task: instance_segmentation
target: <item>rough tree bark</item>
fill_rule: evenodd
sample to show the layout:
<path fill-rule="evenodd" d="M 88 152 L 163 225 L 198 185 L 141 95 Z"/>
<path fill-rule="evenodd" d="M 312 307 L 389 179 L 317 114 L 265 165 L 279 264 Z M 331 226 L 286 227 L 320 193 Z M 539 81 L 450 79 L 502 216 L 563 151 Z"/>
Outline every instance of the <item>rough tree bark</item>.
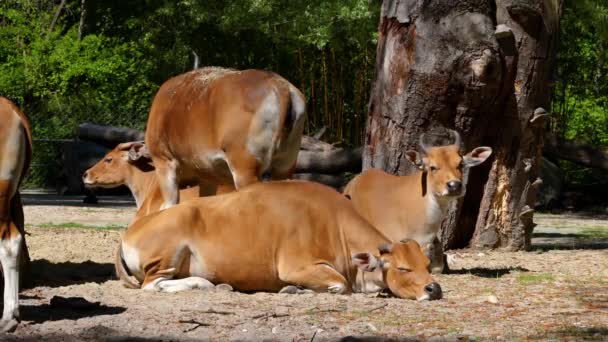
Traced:
<path fill-rule="evenodd" d="M 382 6 L 376 64 L 376 77 L 370 99 L 362 168 L 380 168 L 397 175 L 414 171 L 414 166 L 407 161 L 404 151 L 417 148 L 418 137 L 424 132 L 435 132 L 439 138 L 447 127 L 460 132 L 467 151 L 482 144 L 494 147 L 496 157 L 471 171 L 465 197 L 452 206 L 443 224 L 441 236 L 444 248 L 466 247 L 474 236 L 482 236 L 474 231 L 493 222 L 498 239 L 488 247 L 526 248 L 514 232 L 526 230 L 519 222 L 522 205 L 519 200 L 524 192 L 526 204 L 533 195 L 526 185 L 537 168 L 537 159 L 529 158 L 541 150 L 542 143 L 533 139 L 523 140 L 522 132 L 528 137 L 531 130 L 539 136 L 543 126 L 540 117 L 532 126 L 528 123 L 537 106 L 546 106 L 549 92 L 546 88 L 554 44 L 534 45 L 530 39 L 522 41 L 521 34 L 540 36 L 552 42 L 552 37 L 544 26 L 524 31 L 518 26 L 509 28 L 503 24 L 515 26 L 509 14 L 507 1 L 465 0 L 423 1 L 413 0 L 384 0 Z M 509 201 L 491 194 L 493 189 L 485 185 L 489 177 L 495 188 L 509 192 Z M 523 64 L 518 72 L 519 49 L 524 49 Z M 522 173 L 523 165 L 532 162 L 531 173 Z M 521 93 L 528 93 L 534 88 L 534 93 L 526 96 L 525 105 L 516 102 L 523 99 Z M 542 0 L 532 0 L 525 3 L 542 4 Z M 542 24 L 542 5 L 537 12 Z M 475 238 L 475 246 L 481 246 L 479 238 Z M 501 212 L 497 218 L 489 212 Z M 520 10 L 515 10 L 516 15 L 523 15 Z M 480 211 L 480 202 L 486 205 Z M 500 176 L 495 172 L 501 168 Z"/>
<path fill-rule="evenodd" d="M 514 0 L 497 0 L 497 23 L 512 31 L 513 35 L 507 37 L 514 45 L 517 58 L 514 92 L 500 122 L 503 129 L 496 144 L 495 157 L 485 188 L 471 245 L 480 248 L 490 248 L 501 247 L 513 250 L 524 250 L 531 248 L 531 237 L 534 226 L 533 217 L 536 193 L 542 182 L 539 175 L 545 128 L 546 111 L 542 108 L 549 108 L 551 92 L 549 84 L 557 45 L 558 20 L 561 9 L 561 0 L 536 0 L 532 1 Z"/>

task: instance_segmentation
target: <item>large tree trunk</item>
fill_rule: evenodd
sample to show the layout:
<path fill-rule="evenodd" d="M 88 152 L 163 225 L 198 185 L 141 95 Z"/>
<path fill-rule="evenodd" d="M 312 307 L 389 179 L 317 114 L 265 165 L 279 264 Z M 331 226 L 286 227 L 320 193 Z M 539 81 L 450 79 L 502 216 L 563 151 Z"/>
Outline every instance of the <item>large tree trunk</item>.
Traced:
<path fill-rule="evenodd" d="M 496 154 L 485 189 L 471 245 L 480 248 L 491 247 L 502 247 L 514 250 L 530 249 L 531 245 L 531 237 L 534 226 L 533 217 L 536 193 L 542 182 L 539 176 L 544 135 L 546 126 L 544 118 L 547 114 L 542 107 L 549 108 L 551 91 L 549 82 L 556 53 L 558 20 L 561 9 L 561 0 L 537 0 L 533 1 L 511 0 L 498 0 L 497 5 L 497 23 L 511 29 L 517 51 L 516 77 L 514 83 L 514 95 L 511 99 L 512 105 L 507 107 L 500 124 L 504 129 L 496 145 Z"/>
<path fill-rule="evenodd" d="M 524 206 L 534 194 L 527 184 L 537 170 L 537 158 L 543 143 L 529 138 L 531 132 L 541 133 L 543 119 L 528 123 L 536 107 L 547 105 L 549 93 L 547 83 L 553 48 L 552 44 L 532 45 L 530 40 L 522 41 L 521 34 L 528 32 L 512 26 L 515 36 L 505 27 L 497 24 L 515 25 L 504 15 L 507 1 L 492 2 L 484 0 L 447 0 L 443 1 L 385 0 L 382 5 L 376 67 L 376 79 L 371 94 L 362 168 L 380 168 L 397 175 L 414 171 L 414 166 L 407 161 L 404 152 L 409 149 L 415 149 L 418 138 L 422 132 L 444 132 L 446 128 L 453 128 L 460 132 L 467 150 L 483 144 L 494 147 L 496 157 L 482 165 L 471 170 L 465 198 L 453 204 L 443 224 L 441 238 L 445 248 L 467 247 L 473 236 L 482 236 L 474 230 L 494 223 L 497 239 L 490 247 L 505 246 L 522 249 L 527 247 L 515 232 L 528 229 L 518 220 Z M 542 24 L 535 27 L 535 38 L 541 30 L 549 41 L 553 41 Z M 497 196 L 494 189 L 509 193 L 509 199 Z M 520 58 L 521 70 L 518 72 L 518 48 L 525 50 Z M 528 173 L 523 172 L 529 162 L 532 166 Z M 518 105 L 517 100 L 526 100 L 525 104 Z M 490 212 L 500 212 L 498 217 L 492 216 Z M 543 3 L 538 0 L 527 3 Z M 525 191 L 524 202 L 520 201 Z"/>

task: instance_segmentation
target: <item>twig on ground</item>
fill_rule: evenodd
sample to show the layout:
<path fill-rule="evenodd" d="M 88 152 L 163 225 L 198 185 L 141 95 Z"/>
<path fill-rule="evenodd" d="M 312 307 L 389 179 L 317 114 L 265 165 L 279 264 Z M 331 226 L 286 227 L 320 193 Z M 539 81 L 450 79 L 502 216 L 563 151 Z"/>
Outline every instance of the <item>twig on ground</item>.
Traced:
<path fill-rule="evenodd" d="M 372 312 L 383 308 L 389 305 L 387 304 L 389 303 L 384 303 L 380 305 L 372 308 L 368 310 L 364 311 L 367 312 Z"/>
<path fill-rule="evenodd" d="M 211 324 L 199 322 L 192 319 L 188 320 L 180 320 L 177 322 L 184 324 L 195 324 L 195 326 L 191 328 L 183 330 L 183 332 L 189 332 L 201 327 L 211 326 Z"/>
<path fill-rule="evenodd" d="M 316 336 L 317 332 L 317 330 L 315 330 L 310 340 L 310 342 L 313 342 Z"/>
<path fill-rule="evenodd" d="M 267 313 L 263 313 L 265 314 L 260 314 L 252 317 L 252 319 L 261 319 L 266 320 L 269 318 L 276 318 L 290 316 L 288 313 L 278 313 L 280 314 L 274 313 L 271 314 Z"/>
<path fill-rule="evenodd" d="M 183 309 L 180 311 L 187 312 L 192 312 L 205 314 L 209 314 L 228 315 L 235 315 L 235 312 L 217 310 L 213 309 L 203 310 L 195 310 L 187 309 Z"/>
<path fill-rule="evenodd" d="M 312 311 L 313 313 L 317 313 L 336 312 L 342 312 L 347 311 L 347 309 L 346 307 L 340 308 L 328 308 L 322 309 L 316 306 L 307 310 L 308 311 Z"/>

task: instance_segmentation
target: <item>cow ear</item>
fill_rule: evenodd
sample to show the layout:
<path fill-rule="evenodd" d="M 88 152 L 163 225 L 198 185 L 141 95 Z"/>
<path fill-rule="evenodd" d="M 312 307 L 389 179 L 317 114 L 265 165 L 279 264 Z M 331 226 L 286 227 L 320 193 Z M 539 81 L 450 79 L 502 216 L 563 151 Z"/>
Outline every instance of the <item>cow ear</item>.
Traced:
<path fill-rule="evenodd" d="M 492 154 L 492 150 L 490 147 L 482 146 L 483 147 L 478 147 L 474 149 L 466 155 L 464 156 L 463 160 L 466 167 L 473 167 L 478 165 L 482 163 Z"/>
<path fill-rule="evenodd" d="M 419 169 L 423 169 L 424 167 L 423 159 L 421 155 L 417 151 L 411 150 L 409 150 L 405 152 L 406 158 Z"/>
<path fill-rule="evenodd" d="M 378 246 L 378 249 L 381 255 L 384 254 L 388 254 L 392 252 L 393 246 L 393 245 L 389 243 L 385 243 Z"/>
<path fill-rule="evenodd" d="M 141 159 L 146 159 L 150 160 L 151 159 L 149 153 L 145 144 L 143 143 L 137 142 L 139 143 L 134 143 L 129 150 L 128 154 L 129 160 L 129 161 L 133 162 L 137 161 Z"/>
<path fill-rule="evenodd" d="M 382 267 L 382 261 L 370 253 L 357 253 L 352 255 L 352 263 L 356 266 L 361 270 L 365 272 L 374 272 L 377 268 Z"/>

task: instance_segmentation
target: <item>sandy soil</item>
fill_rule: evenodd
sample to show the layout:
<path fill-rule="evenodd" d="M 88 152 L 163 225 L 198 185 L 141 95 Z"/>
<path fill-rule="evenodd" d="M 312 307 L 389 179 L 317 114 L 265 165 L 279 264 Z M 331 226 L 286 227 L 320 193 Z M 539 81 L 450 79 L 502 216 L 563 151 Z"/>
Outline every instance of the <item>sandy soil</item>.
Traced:
<path fill-rule="evenodd" d="M 22 323 L 13 334 L 0 336 L 0 340 L 64 341 L 103 340 L 255 340 L 312 341 L 335 340 L 348 336 L 386 338 L 404 340 L 518 339 L 603 340 L 608 339 L 608 248 L 608 240 L 581 234 L 584 229 L 608 229 L 608 220 L 540 215 L 536 249 L 530 253 L 486 252 L 463 250 L 449 252 L 451 274 L 437 276 L 446 296 L 443 300 L 432 302 L 417 302 L 369 294 L 343 295 L 316 294 L 284 295 L 265 293 L 246 294 L 213 290 L 169 294 L 147 293 L 123 288 L 113 275 L 113 253 L 121 231 L 102 227 L 127 224 L 134 209 L 121 203 L 119 209 L 106 202 L 94 207 L 48 205 L 26 198 L 25 213 L 29 231 L 28 242 L 33 264 L 34 286 L 21 293 Z M 63 304 L 56 296 L 84 298 L 79 306 Z M 59 228 L 65 222 L 103 228 Z"/>

